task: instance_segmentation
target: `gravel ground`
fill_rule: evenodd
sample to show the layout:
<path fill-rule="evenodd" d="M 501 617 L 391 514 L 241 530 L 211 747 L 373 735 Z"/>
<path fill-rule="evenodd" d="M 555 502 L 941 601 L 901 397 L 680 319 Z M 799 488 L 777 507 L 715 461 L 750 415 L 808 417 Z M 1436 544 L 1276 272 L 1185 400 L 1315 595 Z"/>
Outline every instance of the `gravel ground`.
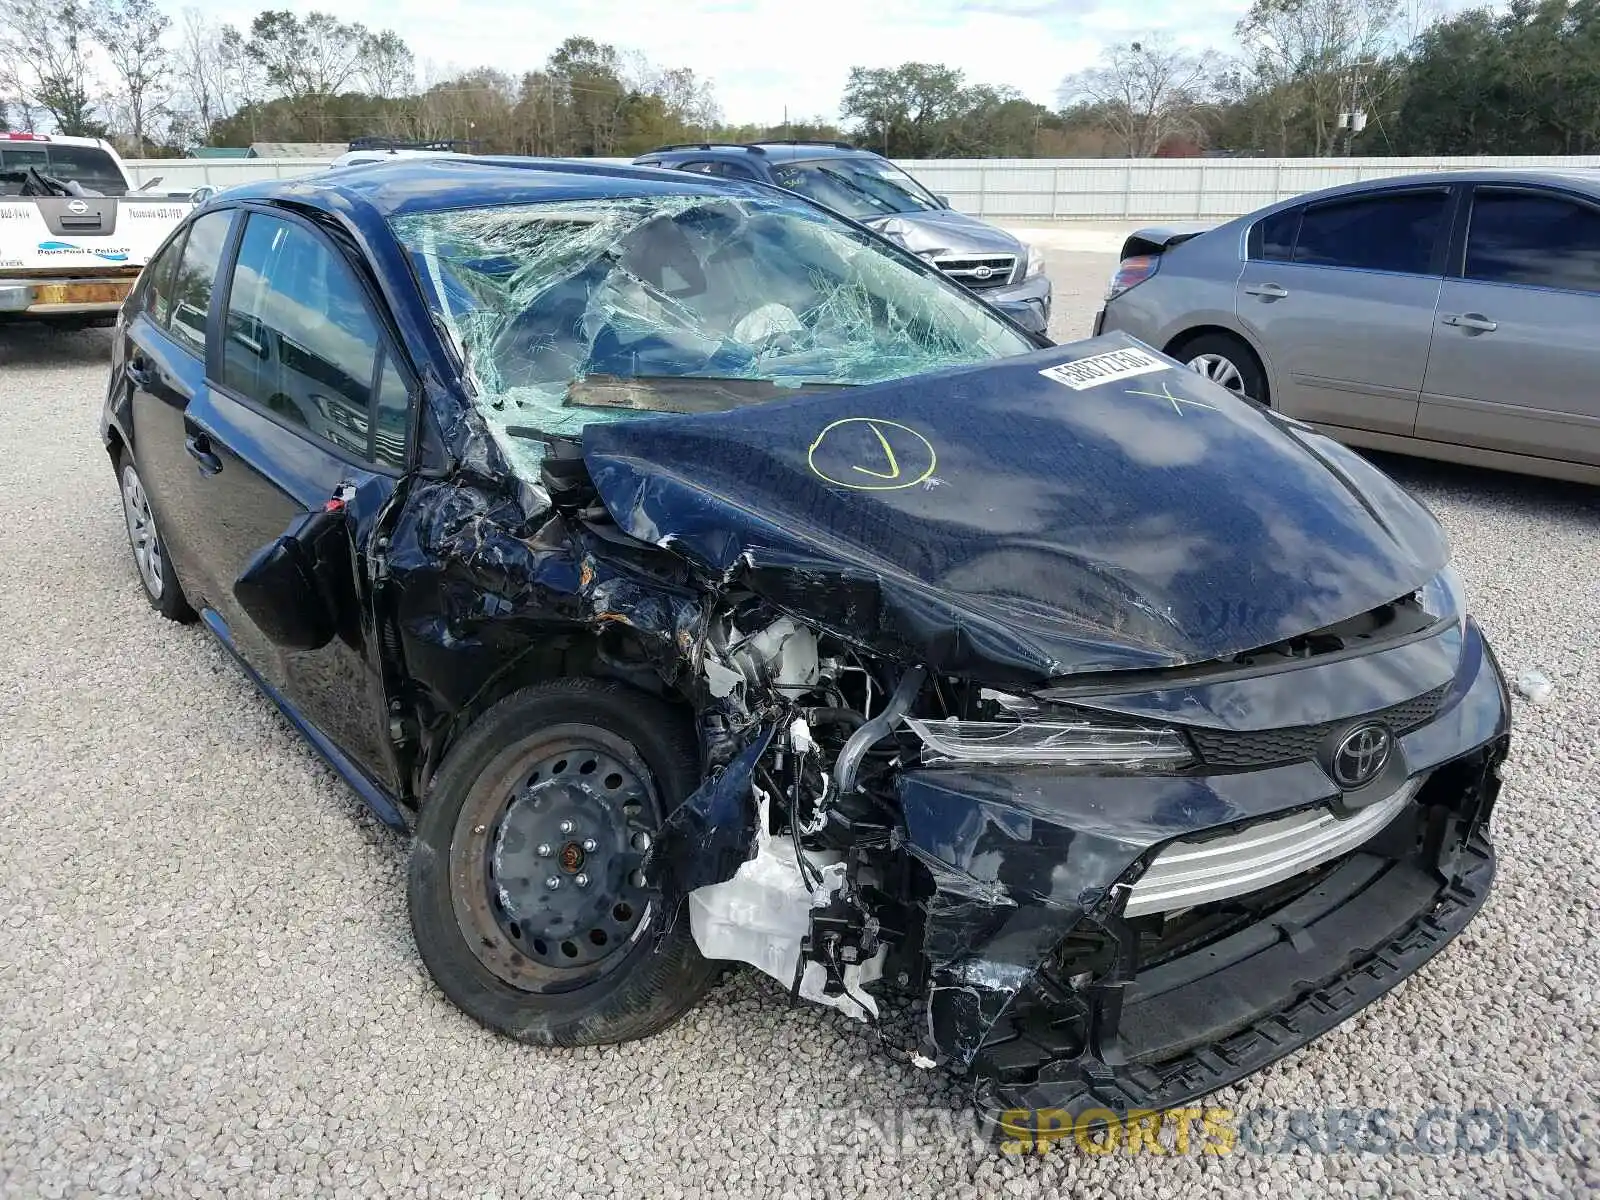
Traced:
<path fill-rule="evenodd" d="M 733 975 L 679 1026 L 646 1043 L 605 1050 L 541 1051 L 498 1040 L 459 1015 L 430 984 L 412 947 L 404 909 L 404 844 L 369 817 L 200 629 L 165 624 L 144 604 L 126 546 L 113 478 L 95 435 L 108 338 L 0 330 L 0 500 L 9 634 L 0 648 L 0 1192 L 28 1198 L 146 1192 L 176 1195 L 942 1196 L 952 1194 L 1133 1196 L 1266 1195 L 1301 1187 L 1332 1195 L 1576 1195 L 1600 1188 L 1597 1150 L 1600 788 L 1600 491 L 1387 458 L 1383 462 L 1445 521 L 1476 608 L 1510 673 L 1540 666 L 1556 685 L 1548 705 L 1516 704 L 1516 744 L 1497 821 L 1502 877 L 1481 919 L 1412 981 L 1309 1049 L 1214 1099 L 1244 1120 L 1230 1154 L 1088 1154 L 1074 1148 L 1018 1158 L 977 1151 L 950 1132 L 963 1114 L 956 1085 L 891 1058 L 843 1017 L 783 1007 L 781 991 L 751 971 Z M 1285 1136 L 1290 1112 L 1315 1136 L 1330 1109 L 1379 1108 L 1401 1135 L 1425 1119 L 1437 1153 L 1317 1151 Z M 1061 337 L 1086 328 L 1112 260 L 1104 254 L 1052 251 Z M 1561 1140 L 1508 1151 L 1493 1122 L 1536 1124 L 1552 1112 Z M 1469 1125 L 1478 1153 L 1454 1146 L 1457 1115 L 1487 1109 L 1489 1123 Z M 888 1123 L 900 1140 L 852 1125 L 857 1112 Z"/>

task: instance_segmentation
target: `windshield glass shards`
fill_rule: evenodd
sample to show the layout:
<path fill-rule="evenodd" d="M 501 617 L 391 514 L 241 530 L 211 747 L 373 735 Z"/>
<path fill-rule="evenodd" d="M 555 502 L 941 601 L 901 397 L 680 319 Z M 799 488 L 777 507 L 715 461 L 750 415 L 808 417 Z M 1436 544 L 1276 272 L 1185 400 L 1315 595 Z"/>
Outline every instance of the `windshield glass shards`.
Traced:
<path fill-rule="evenodd" d="M 428 212 L 394 218 L 393 225 L 449 337 L 461 354 L 479 406 L 514 464 L 536 472 L 543 436 L 574 436 L 586 425 L 669 412 L 717 411 L 758 403 L 805 388 L 869 384 L 1034 350 L 1023 336 L 926 270 L 892 256 L 867 236 L 827 216 L 777 201 L 710 195 L 604 199 Z"/>

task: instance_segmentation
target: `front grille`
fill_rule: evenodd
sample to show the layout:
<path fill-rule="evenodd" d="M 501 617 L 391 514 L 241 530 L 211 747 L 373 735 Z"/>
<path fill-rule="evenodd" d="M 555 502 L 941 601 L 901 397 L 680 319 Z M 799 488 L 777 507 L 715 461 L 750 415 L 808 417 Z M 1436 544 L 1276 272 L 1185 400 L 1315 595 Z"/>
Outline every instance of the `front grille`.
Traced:
<path fill-rule="evenodd" d="M 1002 287 L 1009 283 L 1016 267 L 1017 257 L 1012 255 L 949 257 L 935 259 L 934 264 L 951 279 L 973 290 L 980 290 Z"/>
<path fill-rule="evenodd" d="M 1346 718 L 1314 725 L 1241 732 L 1192 728 L 1188 731 L 1204 764 L 1216 768 L 1251 768 L 1314 758 L 1317 749 L 1334 730 L 1358 718 Z M 1386 709 L 1364 715 L 1361 719 L 1382 722 L 1397 736 L 1423 725 L 1436 714 L 1449 686 L 1443 686 Z"/>

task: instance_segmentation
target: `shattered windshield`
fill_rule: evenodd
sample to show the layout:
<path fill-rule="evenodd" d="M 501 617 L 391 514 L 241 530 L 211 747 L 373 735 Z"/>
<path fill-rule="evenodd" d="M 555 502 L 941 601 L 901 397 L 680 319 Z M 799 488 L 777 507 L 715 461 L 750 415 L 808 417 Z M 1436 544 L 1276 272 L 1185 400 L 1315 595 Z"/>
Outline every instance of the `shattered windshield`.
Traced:
<path fill-rule="evenodd" d="M 900 261 L 863 234 L 823 214 L 774 199 L 706 195 L 603 199 L 436 211 L 398 217 L 392 222 L 443 325 L 463 357 L 482 412 L 514 463 L 536 472 L 547 435 L 575 436 L 585 425 L 661 412 L 713 411 L 761 402 L 809 386 L 863 385 L 1034 350 L 1026 338 L 926 269 Z"/>
<path fill-rule="evenodd" d="M 798 162 L 774 169 L 774 179 L 778 184 L 857 220 L 911 212 L 933 211 L 942 207 L 934 196 L 903 171 L 887 161 L 865 158 L 838 158 Z"/>

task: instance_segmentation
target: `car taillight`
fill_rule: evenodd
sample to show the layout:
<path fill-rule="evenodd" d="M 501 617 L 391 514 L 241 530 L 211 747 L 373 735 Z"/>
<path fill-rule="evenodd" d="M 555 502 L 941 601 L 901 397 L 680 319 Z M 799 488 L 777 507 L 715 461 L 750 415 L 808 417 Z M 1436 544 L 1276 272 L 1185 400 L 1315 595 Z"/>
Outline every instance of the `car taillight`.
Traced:
<path fill-rule="evenodd" d="M 1109 301 L 1138 284 L 1148 279 L 1156 273 L 1159 265 L 1159 255 L 1140 255 L 1123 259 L 1111 279 L 1105 299 Z"/>

